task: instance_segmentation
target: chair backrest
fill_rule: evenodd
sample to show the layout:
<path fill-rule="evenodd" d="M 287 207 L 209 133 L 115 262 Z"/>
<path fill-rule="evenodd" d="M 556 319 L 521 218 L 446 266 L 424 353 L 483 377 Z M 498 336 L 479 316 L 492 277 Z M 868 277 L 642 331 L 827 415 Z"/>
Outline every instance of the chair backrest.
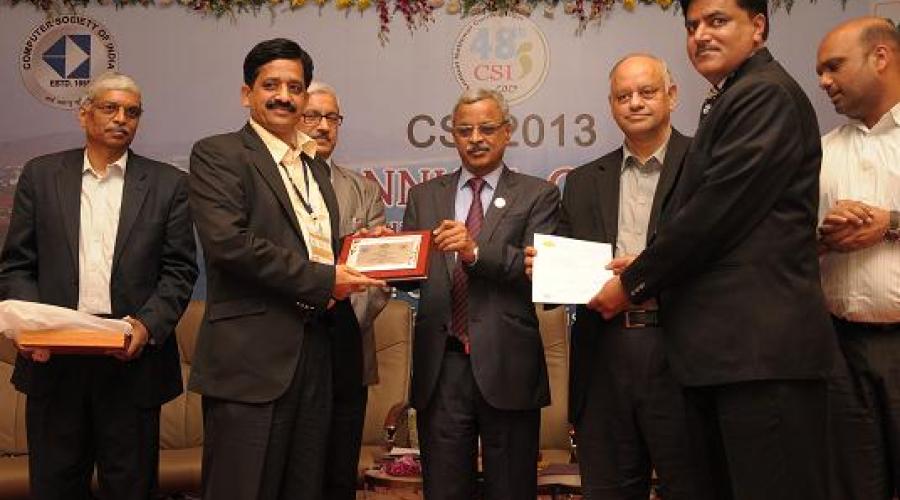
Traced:
<path fill-rule="evenodd" d="M 203 440 L 201 395 L 187 391 L 187 381 L 190 375 L 195 345 L 199 329 L 205 309 L 205 301 L 192 300 L 189 304 L 176 326 L 174 334 L 178 343 L 181 360 L 181 368 L 185 392 L 173 400 L 163 405 L 161 412 L 160 439 L 160 448 L 165 449 L 182 449 L 202 446 Z"/>
<path fill-rule="evenodd" d="M 545 311 L 540 303 L 536 307 L 541 335 L 543 341 L 551 392 L 551 405 L 542 409 L 541 417 L 540 444 L 540 449 L 552 449 L 567 450 L 569 445 L 568 401 L 569 397 L 569 331 L 568 318 L 566 308 L 561 306 Z"/>
<path fill-rule="evenodd" d="M 374 327 L 374 336 L 376 348 L 379 378 L 379 383 L 370 387 L 362 442 L 366 445 L 384 445 L 383 427 L 387 414 L 393 405 L 407 401 L 409 392 L 410 376 L 411 341 L 413 322 L 412 308 L 407 302 L 397 299 L 391 299 L 385 308 L 376 319 Z"/>
<path fill-rule="evenodd" d="M 25 420 L 25 413 L 26 399 L 24 395 L 16 391 L 10 380 L 15 364 L 17 349 L 11 340 L 0 334 L 0 454 L 27 454 L 27 444 Z"/>

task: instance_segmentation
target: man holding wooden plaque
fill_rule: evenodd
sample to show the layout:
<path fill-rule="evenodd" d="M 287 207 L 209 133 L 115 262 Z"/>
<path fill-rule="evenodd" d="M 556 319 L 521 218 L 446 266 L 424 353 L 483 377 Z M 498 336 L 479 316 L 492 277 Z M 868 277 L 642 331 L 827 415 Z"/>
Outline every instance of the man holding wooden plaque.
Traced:
<path fill-rule="evenodd" d="M 33 499 L 89 499 L 92 474 L 96 463 L 101 498 L 130 499 L 154 499 L 157 482 L 160 406 L 178 395 L 183 389 L 174 328 L 189 300 L 197 272 L 194 237 L 188 208 L 186 176 L 174 167 L 139 156 L 129 150 L 142 113 L 140 89 L 130 77 L 106 72 L 91 83 L 77 113 L 86 135 L 86 147 L 39 157 L 27 163 L 18 181 L 9 229 L 0 259 L 0 283 L 4 297 L 58 306 L 108 318 L 124 318 L 133 328 L 127 349 L 105 354 L 66 356 L 51 349 L 20 350 L 12 380 L 17 389 L 28 395 L 26 420 L 29 451 L 30 494 Z"/>

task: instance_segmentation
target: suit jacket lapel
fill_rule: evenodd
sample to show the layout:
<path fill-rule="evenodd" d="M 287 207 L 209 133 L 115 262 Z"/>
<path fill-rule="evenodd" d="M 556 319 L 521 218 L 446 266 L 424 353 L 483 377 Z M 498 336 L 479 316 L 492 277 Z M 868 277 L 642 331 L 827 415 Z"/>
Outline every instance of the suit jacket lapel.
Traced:
<path fill-rule="evenodd" d="M 455 219 L 455 196 L 461 170 L 457 170 L 455 173 L 443 176 L 438 178 L 437 188 L 434 192 L 437 221 L 439 223 L 444 220 L 451 220 Z M 450 252 L 442 252 L 444 258 L 446 270 L 448 274 L 448 278 L 452 284 L 452 274 L 455 263 L 454 253 Z"/>
<path fill-rule="evenodd" d="M 481 231 L 476 239 L 480 242 L 489 241 L 499 223 L 513 205 L 518 194 L 516 179 L 505 165 L 501 165 L 502 171 L 495 188 L 493 199 L 487 208 Z M 502 198 L 505 202 L 502 207 L 498 207 L 493 201 Z"/>
<path fill-rule="evenodd" d="M 335 257 L 339 256 L 340 250 L 340 219 L 339 204 L 337 200 L 336 194 L 328 174 L 328 168 L 320 158 L 311 158 L 304 153 L 302 153 L 303 160 L 307 162 L 314 178 L 319 187 L 320 192 L 328 209 L 331 228 L 331 235 L 332 245 Z"/>
<path fill-rule="evenodd" d="M 616 153 L 601 163 L 594 179 L 595 183 L 595 192 L 600 194 L 598 203 L 594 203 L 595 221 L 602 229 L 597 234 L 606 236 L 614 246 L 617 237 L 621 168 L 623 156 L 623 149 L 619 148 Z"/>
<path fill-rule="evenodd" d="M 67 154 L 64 158 L 63 163 L 56 178 L 58 195 L 62 221 L 64 226 L 67 245 L 74 263 L 74 268 L 78 270 L 79 262 L 79 254 L 80 208 L 81 178 L 83 166 L 84 150 L 80 149 Z"/>
<path fill-rule="evenodd" d="M 272 190 L 283 209 L 285 215 L 295 232 L 302 247 L 306 249 L 301 229 L 280 173 L 278 171 L 278 166 L 274 161 L 266 146 L 248 123 L 242 130 L 243 139 L 248 151 L 248 157 L 255 168 Z"/>
<path fill-rule="evenodd" d="M 676 181 L 679 176 L 685 153 L 690 143 L 689 139 L 682 135 L 677 130 L 673 129 L 666 152 L 665 160 L 660 174 L 660 178 L 654 196 L 648 227 L 648 240 L 655 233 L 663 206 L 668 198 Z"/>
<path fill-rule="evenodd" d="M 131 231 L 137 219 L 147 194 L 148 167 L 135 153 L 129 152 L 128 161 L 126 166 L 122 199 L 112 264 L 112 270 L 116 267 Z"/>

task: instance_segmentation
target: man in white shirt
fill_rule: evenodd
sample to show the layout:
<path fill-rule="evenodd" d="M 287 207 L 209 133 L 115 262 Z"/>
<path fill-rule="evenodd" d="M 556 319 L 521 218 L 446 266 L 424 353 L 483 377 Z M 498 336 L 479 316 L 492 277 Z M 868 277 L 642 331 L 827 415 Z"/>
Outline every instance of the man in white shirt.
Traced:
<path fill-rule="evenodd" d="M 390 297 L 389 289 L 373 287 L 350 296 L 360 335 L 350 335 L 346 332 L 356 330 L 356 325 L 335 324 L 333 337 L 333 411 L 329 433 L 324 496 L 330 500 L 355 500 L 359 457 L 368 396 L 368 386 L 379 382 L 375 353 L 374 320 L 386 305 Z M 343 238 L 361 229 L 371 229 L 385 224 L 385 207 L 378 184 L 357 172 L 335 163 L 332 156 L 338 141 L 338 134 L 343 118 L 335 89 L 324 83 L 315 81 L 311 83 L 299 128 L 317 143 L 316 156 L 326 161 L 339 209 L 339 237 Z"/>
<path fill-rule="evenodd" d="M 281 38 L 260 42 L 245 56 L 241 104 L 249 109 L 249 122 L 239 131 L 206 138 L 196 143 L 191 154 L 190 202 L 204 253 L 208 284 L 207 310 L 200 328 L 189 387 L 203 395 L 204 415 L 203 498 L 216 500 L 321 499 L 326 448 L 332 403 L 332 325 L 354 323 L 348 295 L 365 287 L 385 285 L 335 262 L 339 236 L 337 203 L 324 162 L 316 157 L 316 142 L 297 130 L 313 70 L 313 60 L 296 42 Z M 358 330 L 340 333 L 359 335 Z"/>
<path fill-rule="evenodd" d="M 900 33 L 886 19 L 860 18 L 840 24 L 825 37 L 819 48 L 816 67 L 822 89 L 826 91 L 837 111 L 852 120 L 824 136 L 820 191 L 820 219 L 821 267 L 823 290 L 833 319 L 843 357 L 838 355 L 830 390 L 834 443 L 832 499 L 890 499 L 896 495 L 900 481 L 900 287 L 900 109 Z"/>
<path fill-rule="evenodd" d="M 51 356 L 49 351 L 20 351 L 12 381 L 18 390 L 28 395 L 26 416 L 29 451 L 30 496 L 36 499 L 89 499 L 91 480 L 96 462 L 101 498 L 151 500 L 157 487 L 160 406 L 183 391 L 174 327 L 188 302 L 197 273 L 194 238 L 188 206 L 186 175 L 175 168 L 129 151 L 142 113 L 140 89 L 129 76 L 109 72 L 92 81 L 77 113 L 86 135 L 86 147 L 39 157 L 27 163 L 18 181 L 11 220 L 0 263 L 4 297 L 61 306 L 104 317 L 125 318 L 134 328 L 127 352 L 109 356 Z"/>

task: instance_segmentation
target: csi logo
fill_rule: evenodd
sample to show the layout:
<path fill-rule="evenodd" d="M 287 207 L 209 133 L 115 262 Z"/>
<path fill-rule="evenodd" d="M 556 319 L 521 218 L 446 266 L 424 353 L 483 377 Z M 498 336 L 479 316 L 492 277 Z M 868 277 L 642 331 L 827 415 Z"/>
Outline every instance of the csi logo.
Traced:
<path fill-rule="evenodd" d="M 463 88 L 482 87 L 494 89 L 501 92 L 512 105 L 531 96 L 542 84 L 549 68 L 549 47 L 543 34 L 531 20 L 519 15 L 509 15 L 503 16 L 487 15 L 475 19 L 463 28 L 454 45 L 452 56 L 452 66 L 455 77 Z"/>
<path fill-rule="evenodd" d="M 106 71 L 115 70 L 118 64 L 118 54 L 113 37 L 105 27 L 93 19 L 79 14 L 69 14 L 46 20 L 32 28 L 22 47 L 19 62 L 23 83 L 31 94 L 43 103 L 62 109 L 71 109 L 75 108 L 92 78 Z"/>

